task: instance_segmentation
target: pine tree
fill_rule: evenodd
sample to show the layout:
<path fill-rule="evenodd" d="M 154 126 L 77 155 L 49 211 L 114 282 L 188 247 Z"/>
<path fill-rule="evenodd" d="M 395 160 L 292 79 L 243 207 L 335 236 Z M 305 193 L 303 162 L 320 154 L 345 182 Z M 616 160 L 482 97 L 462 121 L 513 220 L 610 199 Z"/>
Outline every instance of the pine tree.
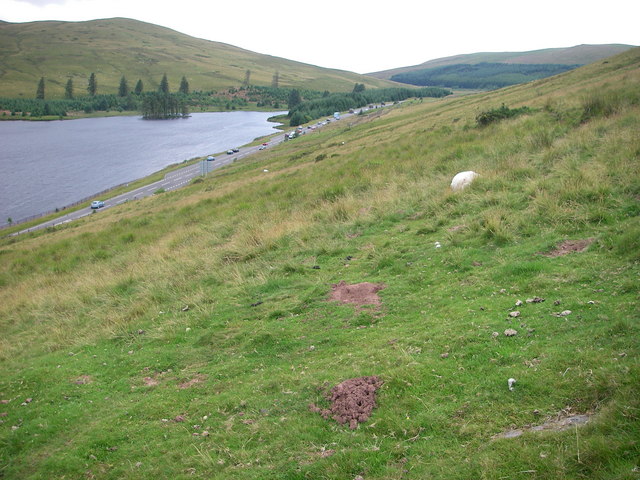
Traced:
<path fill-rule="evenodd" d="M 247 87 L 251 84 L 250 83 L 251 70 L 247 69 L 245 73 L 245 77 L 243 82 L 243 86 Z"/>
<path fill-rule="evenodd" d="M 91 73 L 88 83 L 88 85 L 87 90 L 90 96 L 94 96 L 97 94 L 98 84 L 97 86 L 97 81 L 95 73 Z"/>
<path fill-rule="evenodd" d="M 143 88 L 143 83 L 141 79 L 139 79 L 135 87 L 134 93 L 139 95 L 140 94 L 143 92 L 144 86 Z"/>
<path fill-rule="evenodd" d="M 66 84 L 65 89 L 65 98 L 68 99 L 72 99 L 74 98 L 73 89 L 73 83 L 72 78 L 69 78 Z"/>
<path fill-rule="evenodd" d="M 160 84 L 159 91 L 161 93 L 168 94 L 169 92 L 169 85 L 166 73 L 165 73 L 162 79 Z"/>
<path fill-rule="evenodd" d="M 179 91 L 181 93 L 185 94 L 185 95 L 189 93 L 189 84 L 185 76 L 183 76 L 180 84 Z"/>
<path fill-rule="evenodd" d="M 291 110 L 296 106 L 302 102 L 302 100 L 299 92 L 296 88 L 290 92 L 288 100 L 288 109 Z"/>
<path fill-rule="evenodd" d="M 123 75 L 120 81 L 119 89 L 118 94 L 119 97 L 125 97 L 129 95 L 129 89 L 128 84 L 124 75 Z"/>
<path fill-rule="evenodd" d="M 272 88 L 279 88 L 279 73 L 280 72 L 276 71 L 272 79 Z"/>
<path fill-rule="evenodd" d="M 44 100 L 45 96 L 45 82 L 44 77 L 41 77 L 37 87 L 36 98 L 36 99 L 40 99 Z"/>

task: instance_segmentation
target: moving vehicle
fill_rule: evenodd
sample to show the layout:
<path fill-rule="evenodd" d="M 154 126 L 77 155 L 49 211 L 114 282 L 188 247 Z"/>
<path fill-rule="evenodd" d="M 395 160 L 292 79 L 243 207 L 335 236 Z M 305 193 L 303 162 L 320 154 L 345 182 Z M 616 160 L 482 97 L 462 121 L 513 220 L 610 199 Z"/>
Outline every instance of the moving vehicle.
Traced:
<path fill-rule="evenodd" d="M 95 200 L 97 201 L 92 201 L 91 205 L 91 209 L 96 209 L 101 208 L 105 206 L 104 201 Z"/>

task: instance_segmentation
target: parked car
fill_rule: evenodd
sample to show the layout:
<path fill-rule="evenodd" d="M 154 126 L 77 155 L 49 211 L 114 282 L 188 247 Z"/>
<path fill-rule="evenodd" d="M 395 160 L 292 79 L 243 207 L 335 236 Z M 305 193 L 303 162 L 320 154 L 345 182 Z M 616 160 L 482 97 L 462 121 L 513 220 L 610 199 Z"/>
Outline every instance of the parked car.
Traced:
<path fill-rule="evenodd" d="M 215 159 L 216 158 L 212 156 L 208 156 L 206 160 L 209 161 L 214 161 Z"/>
<path fill-rule="evenodd" d="M 237 153 L 241 150 L 238 148 L 234 148 L 233 147 L 232 152 Z"/>
<path fill-rule="evenodd" d="M 96 209 L 104 207 L 105 205 L 103 201 L 95 200 L 97 201 L 92 201 L 91 205 L 91 209 Z"/>
<path fill-rule="evenodd" d="M 227 155 L 231 155 L 235 152 L 234 151 L 230 149 L 229 151 L 228 149 L 227 153 L 226 151 Z"/>

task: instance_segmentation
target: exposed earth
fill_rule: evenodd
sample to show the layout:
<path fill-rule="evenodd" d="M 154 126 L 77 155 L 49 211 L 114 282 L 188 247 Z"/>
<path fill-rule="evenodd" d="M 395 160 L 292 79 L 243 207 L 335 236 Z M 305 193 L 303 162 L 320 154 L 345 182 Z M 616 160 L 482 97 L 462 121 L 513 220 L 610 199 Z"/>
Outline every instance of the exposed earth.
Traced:
<path fill-rule="evenodd" d="M 358 423 L 362 423 L 368 420 L 374 407 L 376 406 L 375 398 L 375 393 L 383 384 L 382 380 L 377 376 L 366 376 L 347 380 L 333 387 L 326 397 L 331 404 L 330 409 L 323 409 L 313 404 L 309 404 L 309 409 L 314 412 L 319 413 L 326 419 L 332 418 L 340 424 L 348 424 L 351 429 L 357 428 Z"/>
<path fill-rule="evenodd" d="M 346 284 L 343 280 L 337 284 L 332 285 L 332 290 L 330 296 L 330 300 L 345 303 L 355 304 L 359 307 L 367 305 L 372 305 L 377 307 L 382 304 L 377 292 L 385 288 L 385 284 L 378 284 L 366 282 L 355 284 Z"/>

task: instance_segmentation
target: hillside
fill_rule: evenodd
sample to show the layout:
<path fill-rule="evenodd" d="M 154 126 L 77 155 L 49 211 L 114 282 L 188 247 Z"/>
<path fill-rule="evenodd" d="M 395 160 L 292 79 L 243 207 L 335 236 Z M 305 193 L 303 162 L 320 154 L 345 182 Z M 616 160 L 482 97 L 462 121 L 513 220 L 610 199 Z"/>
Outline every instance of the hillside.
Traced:
<path fill-rule="evenodd" d="M 122 205 L 50 230 L 0 241 L 0 477 L 14 479 L 84 478 L 99 479 L 429 479 L 637 479 L 640 462 L 640 325 L 638 287 L 640 271 L 640 48 L 554 77 L 482 94 L 409 102 L 334 122 L 319 131 L 265 150 L 180 189 Z M 461 193 L 448 188 L 455 173 L 469 170 L 480 175 Z"/>
<path fill-rule="evenodd" d="M 100 93 L 116 93 L 122 76 L 127 78 L 132 88 L 140 78 L 148 90 L 156 90 L 165 72 L 172 89 L 176 91 L 183 74 L 187 77 L 192 90 L 210 91 L 242 86 L 249 69 L 251 84 L 270 86 L 277 71 L 280 85 L 323 91 L 351 91 L 355 83 L 363 83 L 369 88 L 393 85 L 389 82 L 349 72 L 323 68 L 244 50 L 227 44 L 199 39 L 162 27 L 130 19 L 115 18 L 82 22 L 67 22 L 57 21 L 22 23 L 0 23 L 0 96 L 33 98 L 40 77 L 46 77 L 48 97 L 62 97 L 67 79 L 71 78 L 78 92 L 85 90 L 91 73 L 96 72 Z"/>
<path fill-rule="evenodd" d="M 458 55 L 430 60 L 421 64 L 382 71 L 367 74 L 376 78 L 389 80 L 394 75 L 418 70 L 462 64 L 496 63 L 517 64 L 540 64 L 585 65 L 633 48 L 633 46 L 627 45 L 611 44 L 607 45 L 581 45 L 565 48 L 555 48 L 521 52 L 484 52 Z"/>

